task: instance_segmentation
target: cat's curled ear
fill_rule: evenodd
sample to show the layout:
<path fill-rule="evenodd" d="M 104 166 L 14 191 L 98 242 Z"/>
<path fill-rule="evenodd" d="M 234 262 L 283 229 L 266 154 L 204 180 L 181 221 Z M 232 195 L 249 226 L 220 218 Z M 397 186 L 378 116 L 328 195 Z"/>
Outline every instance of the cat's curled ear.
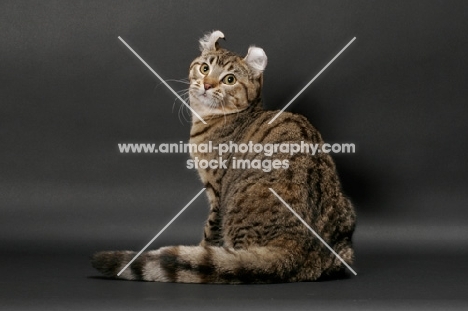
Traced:
<path fill-rule="evenodd" d="M 247 54 L 244 60 L 251 69 L 253 72 L 255 77 L 258 77 L 263 72 L 266 67 L 267 63 L 267 57 L 263 49 L 258 47 L 252 46 L 249 49 Z"/>
<path fill-rule="evenodd" d="M 201 52 L 215 51 L 219 49 L 219 43 L 217 42 L 220 38 L 225 39 L 224 35 L 221 31 L 217 30 L 210 33 L 207 33 L 204 37 L 199 40 L 200 48 Z"/>

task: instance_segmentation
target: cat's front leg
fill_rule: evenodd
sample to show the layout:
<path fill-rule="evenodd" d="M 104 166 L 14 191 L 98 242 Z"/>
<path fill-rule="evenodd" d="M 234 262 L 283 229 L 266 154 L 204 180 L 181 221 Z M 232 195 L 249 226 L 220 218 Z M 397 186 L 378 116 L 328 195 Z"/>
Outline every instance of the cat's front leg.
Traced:
<path fill-rule="evenodd" d="M 204 228 L 204 237 L 200 244 L 202 246 L 223 246 L 223 239 L 221 231 L 222 225 L 222 218 L 220 212 L 219 199 L 216 190 L 212 189 L 214 188 L 208 184 L 206 187 L 207 191 L 207 195 L 210 203 L 210 210 L 209 215 Z"/>

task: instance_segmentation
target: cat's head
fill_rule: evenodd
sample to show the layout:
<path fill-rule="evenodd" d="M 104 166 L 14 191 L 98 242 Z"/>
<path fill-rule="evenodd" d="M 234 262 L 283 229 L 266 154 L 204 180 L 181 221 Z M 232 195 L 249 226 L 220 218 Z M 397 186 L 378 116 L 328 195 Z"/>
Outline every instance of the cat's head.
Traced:
<path fill-rule="evenodd" d="M 215 31 L 206 35 L 200 39 L 200 45 L 201 55 L 194 60 L 190 67 L 189 77 L 190 83 L 189 94 L 191 107 L 202 117 L 222 114 L 222 115 L 239 112 L 246 109 L 253 103 L 257 103 L 261 95 L 263 80 L 263 72 L 267 63 L 267 58 L 265 52 L 261 48 L 252 46 L 248 49 L 247 56 L 243 57 L 219 47 L 218 39 L 224 38 L 224 34 L 219 31 Z"/>

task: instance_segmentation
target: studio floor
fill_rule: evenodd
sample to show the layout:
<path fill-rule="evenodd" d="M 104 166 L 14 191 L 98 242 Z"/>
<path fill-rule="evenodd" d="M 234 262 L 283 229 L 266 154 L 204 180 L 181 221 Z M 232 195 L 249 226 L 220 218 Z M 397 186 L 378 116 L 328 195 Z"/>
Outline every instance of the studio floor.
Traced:
<path fill-rule="evenodd" d="M 1 310 L 254 310 L 313 310 L 464 310 L 468 309 L 468 283 L 466 279 L 468 275 L 468 250 L 462 251 L 456 247 L 442 247 L 430 249 L 417 244 L 413 246 L 392 244 L 393 246 L 372 245 L 356 242 L 357 259 L 354 267 L 358 274 L 345 279 L 303 283 L 263 285 L 235 285 L 168 284 L 111 280 L 101 278 L 89 264 L 89 256 L 99 245 L 89 245 L 72 247 L 68 244 L 51 248 L 45 244 L 18 244 L 11 246 L 1 256 L 2 277 L 0 292 Z"/>

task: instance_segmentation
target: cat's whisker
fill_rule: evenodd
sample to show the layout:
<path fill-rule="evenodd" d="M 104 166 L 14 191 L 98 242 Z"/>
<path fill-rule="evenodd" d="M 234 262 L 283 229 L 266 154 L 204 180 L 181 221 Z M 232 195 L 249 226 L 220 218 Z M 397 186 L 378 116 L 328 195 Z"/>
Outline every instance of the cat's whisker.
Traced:
<path fill-rule="evenodd" d="M 166 81 L 175 82 L 186 84 L 190 84 L 191 83 L 187 80 L 189 79 L 168 79 L 164 81 L 168 82 Z"/>
<path fill-rule="evenodd" d="M 180 119 L 180 114 L 181 114 L 183 119 L 187 122 L 191 122 L 189 120 L 189 118 L 187 118 L 185 113 L 187 112 L 189 115 L 190 117 L 190 113 L 188 108 L 184 105 L 180 105 L 179 110 L 179 117 Z M 186 99 L 188 103 L 188 96 Z"/>
<path fill-rule="evenodd" d="M 182 120 L 180 118 L 180 113 L 181 105 L 179 105 L 178 112 L 177 114 L 178 116 L 179 121 L 182 125 Z M 175 103 L 177 99 L 176 100 L 175 98 L 174 103 L 175 105 Z M 174 104 L 173 106 L 174 108 Z"/>
<path fill-rule="evenodd" d="M 180 98 L 186 102 L 188 102 L 189 95 L 190 91 L 190 86 L 189 88 L 185 88 L 177 91 L 175 92 L 179 94 Z M 180 115 L 182 114 L 182 118 L 186 121 L 188 121 L 184 113 L 188 108 L 182 103 L 179 107 L 178 112 L 178 118 L 180 123 L 183 124 L 183 122 Z M 173 102 L 172 109 L 172 113 L 174 112 L 174 108 L 176 103 L 179 98 L 175 98 Z M 169 79 L 165 81 L 171 81 L 182 82 L 182 81 L 171 79 Z"/>
<path fill-rule="evenodd" d="M 179 104 L 178 114 L 178 118 L 181 124 L 183 124 L 182 120 L 181 119 L 181 114 L 183 119 L 183 120 L 187 122 L 190 122 L 187 118 L 185 114 L 189 110 L 185 105 L 181 104 L 180 106 Z M 188 89 L 185 93 L 181 94 L 182 99 L 187 102 L 188 102 L 189 97 L 188 95 L 189 91 Z"/>
<path fill-rule="evenodd" d="M 185 94 L 189 92 L 189 91 L 188 87 L 187 89 L 184 89 L 177 91 L 178 94 L 182 96 L 182 94 Z"/>

